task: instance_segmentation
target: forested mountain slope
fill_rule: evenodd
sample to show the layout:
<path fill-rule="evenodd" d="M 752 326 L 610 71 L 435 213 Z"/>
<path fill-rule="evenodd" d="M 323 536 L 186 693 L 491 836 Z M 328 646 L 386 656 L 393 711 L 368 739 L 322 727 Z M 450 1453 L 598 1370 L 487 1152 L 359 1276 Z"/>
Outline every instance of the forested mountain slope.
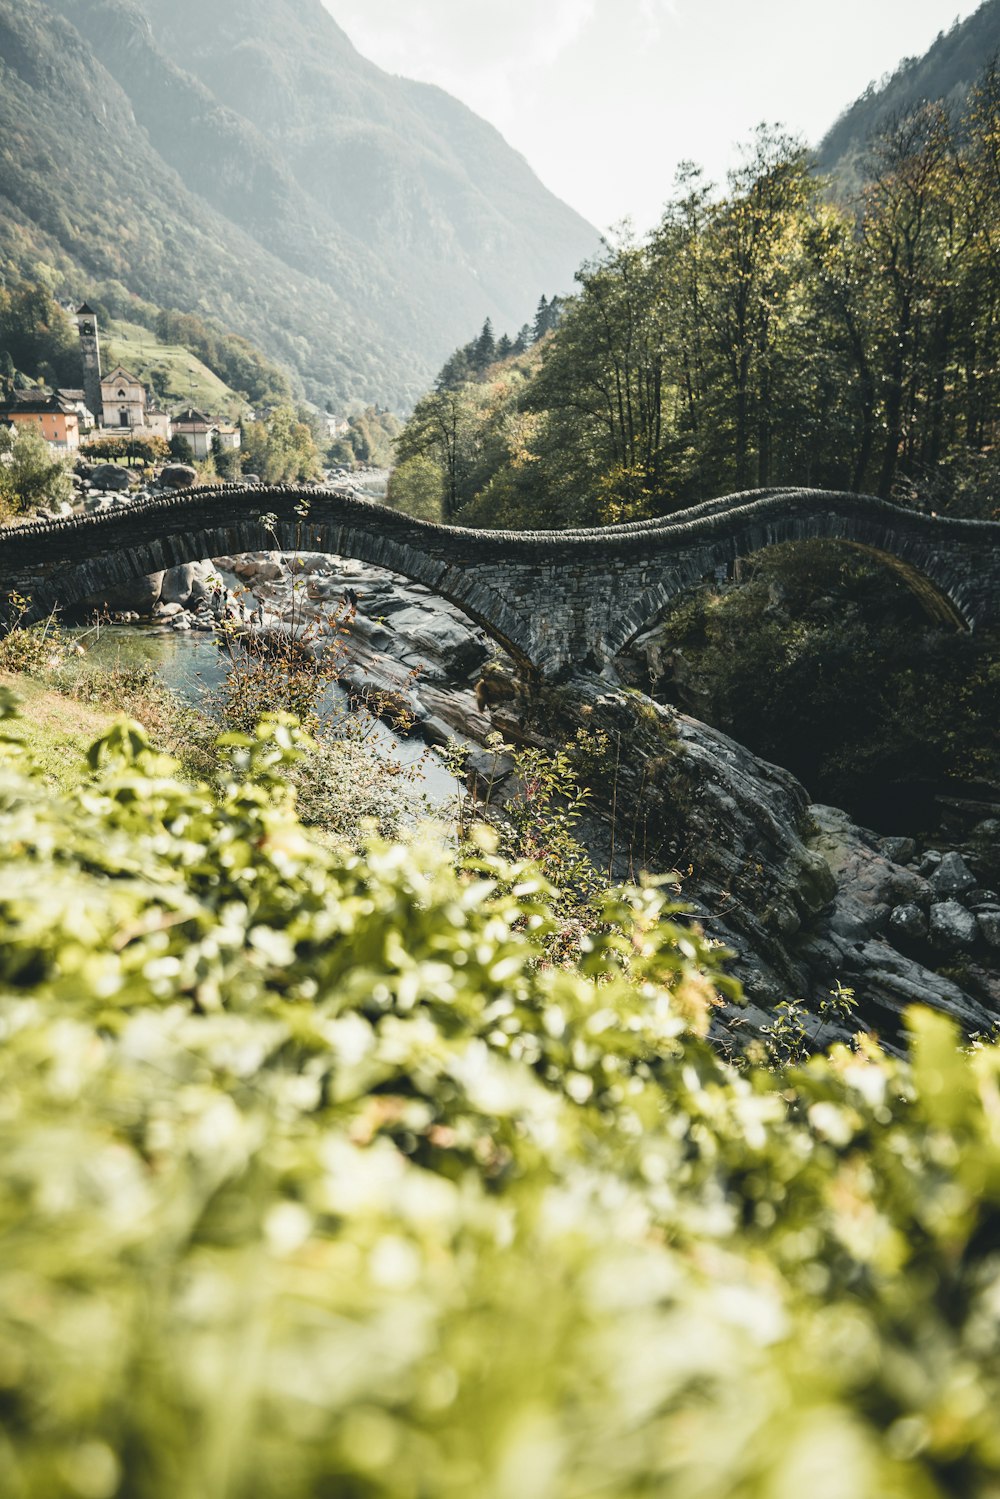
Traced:
<path fill-rule="evenodd" d="M 861 164 L 871 136 L 887 119 L 905 114 L 925 101 L 941 101 L 960 108 L 986 63 L 1000 50 L 1000 0 L 985 0 L 978 10 L 962 22 L 956 22 L 947 33 L 942 32 L 924 56 L 904 59 L 888 79 L 873 84 L 844 111 L 821 142 L 817 154 L 820 168 L 853 183 L 863 175 Z"/>
<path fill-rule="evenodd" d="M 0 0 L 0 258 L 21 274 L 50 263 L 68 291 L 112 277 L 153 303 L 213 316 L 289 364 L 314 399 L 407 401 L 417 393 L 458 334 L 487 315 L 512 326 L 526 317 L 542 288 L 564 286 L 597 237 L 584 221 L 552 197 L 496 132 L 441 92 L 388 77 L 359 56 L 317 0 L 280 0 L 231 7 L 218 0 L 170 0 Z"/>

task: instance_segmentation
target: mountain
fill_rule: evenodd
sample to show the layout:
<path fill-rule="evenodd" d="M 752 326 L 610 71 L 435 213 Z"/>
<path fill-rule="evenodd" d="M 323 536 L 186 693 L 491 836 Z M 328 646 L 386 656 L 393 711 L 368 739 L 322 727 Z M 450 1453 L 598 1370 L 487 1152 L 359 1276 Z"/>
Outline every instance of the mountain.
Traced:
<path fill-rule="evenodd" d="M 884 120 L 907 113 L 924 102 L 936 101 L 960 107 L 986 63 L 1000 51 L 1000 0 L 985 0 L 978 10 L 961 22 L 956 21 L 948 32 L 941 32 L 925 55 L 904 59 L 893 74 L 870 87 L 845 110 L 821 142 L 816 154 L 820 169 L 852 184 L 863 178 L 863 160 L 869 141 Z"/>
<path fill-rule="evenodd" d="M 0 0 L 0 260 L 22 270 L 41 259 L 73 292 L 110 278 L 150 302 L 216 318 L 291 367 L 314 400 L 410 402 L 450 350 L 487 317 L 513 330 L 530 316 L 541 292 L 569 287 L 575 268 L 597 245 L 597 231 L 547 191 L 499 133 L 441 90 L 388 75 L 360 56 L 318 0 L 42 0 Z"/>

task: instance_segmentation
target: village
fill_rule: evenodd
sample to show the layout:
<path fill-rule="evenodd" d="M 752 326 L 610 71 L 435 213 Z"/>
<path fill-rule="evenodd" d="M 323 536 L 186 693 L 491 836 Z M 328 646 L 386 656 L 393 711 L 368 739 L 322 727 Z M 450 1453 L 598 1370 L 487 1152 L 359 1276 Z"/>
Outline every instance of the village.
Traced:
<path fill-rule="evenodd" d="M 121 363 L 104 373 L 97 313 L 85 301 L 74 314 L 80 340 L 84 382 L 83 389 L 72 388 L 13 390 L 0 405 L 0 421 L 16 429 L 26 427 L 39 433 L 56 454 L 77 453 L 83 443 L 96 437 L 137 441 L 159 438 L 169 445 L 176 439 L 174 452 L 200 462 L 216 453 L 239 450 L 241 443 L 240 426 L 190 406 L 173 414 L 163 410 L 144 384 Z"/>

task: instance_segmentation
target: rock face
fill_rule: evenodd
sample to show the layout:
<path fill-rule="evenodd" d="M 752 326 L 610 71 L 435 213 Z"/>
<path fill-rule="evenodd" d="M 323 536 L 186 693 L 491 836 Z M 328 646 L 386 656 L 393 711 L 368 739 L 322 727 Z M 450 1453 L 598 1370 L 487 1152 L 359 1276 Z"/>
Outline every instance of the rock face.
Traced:
<path fill-rule="evenodd" d="M 354 699 L 369 702 L 391 719 L 403 711 L 427 743 L 443 745 L 456 738 L 485 738 L 491 723 L 478 710 L 472 684 L 491 653 L 483 636 L 462 613 L 419 584 L 392 578 L 388 573 L 359 562 L 304 552 L 291 557 L 262 552 L 215 560 L 222 575 L 250 591 L 242 606 L 248 611 L 250 626 L 273 631 L 284 628 L 321 642 L 325 626 L 334 620 L 349 624 L 341 648 L 345 656 L 340 680 Z"/>
<path fill-rule="evenodd" d="M 210 564 L 191 563 L 143 577 L 83 601 L 83 612 L 99 611 L 121 616 L 152 617 L 162 621 L 168 618 L 176 621 L 176 628 L 193 628 L 194 621 L 181 622 L 176 616 L 206 605 Z M 204 627 L 211 628 L 209 620 Z"/>
<path fill-rule="evenodd" d="M 525 722 L 540 727 L 550 744 L 565 743 L 582 720 L 590 735 L 606 735 L 609 748 L 585 777 L 603 811 L 583 824 L 583 835 L 598 866 L 626 879 L 644 868 L 680 871 L 682 892 L 709 933 L 736 949 L 733 971 L 743 984 L 750 1005 L 740 1015 L 729 1011 L 725 1023 L 753 1030 L 768 1024 L 776 1002 L 794 998 L 818 1017 L 837 983 L 855 990 L 859 1022 L 874 1028 L 890 1046 L 899 1035 L 902 1011 L 918 1002 L 952 1015 L 967 1032 L 988 1031 L 1000 1010 L 1000 979 L 976 962 L 989 962 L 987 936 L 973 914 L 956 901 L 945 901 L 928 878 L 890 858 L 887 849 L 913 859 L 912 841 L 889 842 L 858 826 L 839 809 L 813 805 L 796 779 L 710 727 L 631 691 L 620 691 L 589 677 L 575 679 L 564 691 L 564 703 L 519 704 Z M 934 968 L 970 963 L 976 971 L 976 995 Z M 818 1043 L 849 1034 L 858 1024 L 817 1021 L 810 1032 Z M 964 879 L 954 859 L 948 859 L 946 878 Z"/>
<path fill-rule="evenodd" d="M 508 738 L 563 747 L 582 725 L 596 749 L 581 765 L 581 779 L 594 790 L 593 807 L 580 829 L 596 865 L 625 880 L 643 869 L 680 872 L 682 895 L 712 934 L 739 953 L 733 965 L 749 999 L 748 1008 L 728 1022 L 757 1030 L 768 1024 L 776 1002 L 794 997 L 816 1013 L 838 982 L 856 990 L 860 1017 L 891 1043 L 906 1007 L 920 1002 L 953 1015 L 968 1032 L 989 1029 L 995 1009 L 934 969 L 976 959 L 988 962 L 993 936 L 1000 940 L 1000 910 L 971 913 L 977 876 L 960 854 L 939 853 L 916 866 L 917 845 L 909 838 L 883 838 L 856 826 L 842 810 L 812 805 L 795 777 L 697 720 L 585 674 L 556 689 L 518 687 L 512 676 L 492 718 L 479 711 L 470 686 L 488 658 L 488 647 L 465 617 L 418 585 L 400 582 L 363 564 L 307 554 L 290 559 L 261 552 L 238 559 L 217 559 L 223 573 L 242 579 L 268 628 L 300 629 L 348 607 L 354 610 L 342 680 L 357 697 L 375 689 L 412 714 L 417 732 L 433 744 L 460 737 L 483 743 L 492 726 Z M 499 777 L 502 795 L 519 795 L 507 763 L 483 754 L 481 769 Z M 816 1023 L 815 1036 L 821 1042 L 852 1029 Z M 983 978 L 1000 1014 L 1000 981 Z"/>

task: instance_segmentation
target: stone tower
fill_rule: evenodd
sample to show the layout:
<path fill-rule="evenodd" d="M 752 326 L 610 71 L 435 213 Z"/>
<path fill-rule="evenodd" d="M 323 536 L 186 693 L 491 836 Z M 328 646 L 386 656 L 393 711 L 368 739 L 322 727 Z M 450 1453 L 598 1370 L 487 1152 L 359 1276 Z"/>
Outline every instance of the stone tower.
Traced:
<path fill-rule="evenodd" d="M 101 361 L 97 315 L 88 304 L 84 303 L 77 311 L 76 316 L 80 339 L 84 376 L 84 387 L 86 404 L 98 424 L 102 424 Z"/>

